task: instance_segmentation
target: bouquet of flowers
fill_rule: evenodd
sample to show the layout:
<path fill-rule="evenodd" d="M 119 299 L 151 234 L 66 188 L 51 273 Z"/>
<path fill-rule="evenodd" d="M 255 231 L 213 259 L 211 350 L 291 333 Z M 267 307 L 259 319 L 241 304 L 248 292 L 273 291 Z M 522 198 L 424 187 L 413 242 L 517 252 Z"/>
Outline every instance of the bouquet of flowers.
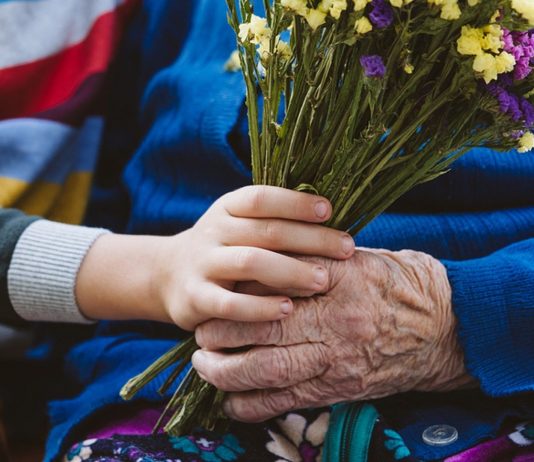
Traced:
<path fill-rule="evenodd" d="M 329 225 L 355 234 L 412 187 L 443 174 L 451 163 L 474 146 L 485 146 L 504 151 L 516 148 L 522 153 L 534 148 L 534 29 L 534 0 L 266 0 L 255 10 L 254 0 L 227 0 L 229 23 L 236 33 L 237 49 L 227 66 L 241 69 L 246 86 L 253 179 L 255 184 L 267 184 L 320 194 L 332 201 L 333 213 Z M 170 418 L 164 427 L 168 433 L 180 434 L 199 424 L 210 430 L 225 423 L 220 408 L 225 395 L 201 380 L 188 363 L 197 346 L 192 338 L 171 350 L 123 388 L 122 396 L 127 399 L 167 367 L 176 367 L 162 387 L 163 393 L 188 370 L 163 415 Z"/>

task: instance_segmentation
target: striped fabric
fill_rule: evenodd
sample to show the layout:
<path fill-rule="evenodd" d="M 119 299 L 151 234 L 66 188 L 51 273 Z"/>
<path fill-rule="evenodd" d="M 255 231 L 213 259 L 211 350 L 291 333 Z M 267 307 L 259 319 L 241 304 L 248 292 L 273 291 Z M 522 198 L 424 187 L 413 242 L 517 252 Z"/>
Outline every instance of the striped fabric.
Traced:
<path fill-rule="evenodd" d="M 101 104 L 105 75 L 127 21 L 138 0 L 0 0 L 0 207 L 11 207 L 59 221 L 76 224 L 82 220 L 86 204 L 102 131 Z"/>

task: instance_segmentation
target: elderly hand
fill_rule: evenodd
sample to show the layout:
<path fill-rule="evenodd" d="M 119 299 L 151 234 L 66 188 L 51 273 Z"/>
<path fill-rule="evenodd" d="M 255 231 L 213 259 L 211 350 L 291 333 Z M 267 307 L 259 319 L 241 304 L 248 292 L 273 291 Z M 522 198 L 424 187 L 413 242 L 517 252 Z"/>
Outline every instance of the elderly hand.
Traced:
<path fill-rule="evenodd" d="M 455 319 L 451 309 L 451 291 L 445 268 L 441 263 L 428 255 L 413 251 L 390 252 L 385 250 L 359 249 L 348 261 L 320 260 L 328 269 L 330 276 L 329 289 L 326 294 L 295 300 L 295 311 L 289 318 L 272 322 L 249 323 L 214 320 L 199 326 L 196 332 L 197 343 L 203 348 L 193 356 L 193 365 L 202 377 L 220 389 L 230 392 L 224 409 L 231 417 L 244 421 L 261 421 L 293 409 L 326 405 L 341 401 L 372 399 L 410 390 L 429 391 L 445 391 L 461 387 L 473 382 L 466 372 L 455 332 Z M 239 348 L 253 345 L 248 349 Z"/>

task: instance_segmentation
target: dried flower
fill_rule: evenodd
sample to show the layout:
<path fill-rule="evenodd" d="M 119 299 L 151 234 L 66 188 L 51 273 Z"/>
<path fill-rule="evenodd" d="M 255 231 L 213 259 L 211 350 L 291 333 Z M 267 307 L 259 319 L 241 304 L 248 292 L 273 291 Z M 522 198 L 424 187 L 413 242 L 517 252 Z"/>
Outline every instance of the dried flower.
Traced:
<path fill-rule="evenodd" d="M 378 55 L 364 55 L 360 57 L 360 63 L 364 71 L 364 76 L 372 78 L 383 78 L 386 72 L 386 68 L 384 63 L 382 57 Z"/>
<path fill-rule="evenodd" d="M 384 0 L 373 0 L 371 4 L 372 4 L 372 10 L 369 15 L 369 19 L 376 28 L 381 29 L 385 28 L 391 25 L 393 21 L 393 11 L 391 5 Z"/>
<path fill-rule="evenodd" d="M 523 153 L 528 152 L 534 149 L 534 135 L 531 131 L 524 133 L 519 140 L 519 145 L 518 152 Z"/>

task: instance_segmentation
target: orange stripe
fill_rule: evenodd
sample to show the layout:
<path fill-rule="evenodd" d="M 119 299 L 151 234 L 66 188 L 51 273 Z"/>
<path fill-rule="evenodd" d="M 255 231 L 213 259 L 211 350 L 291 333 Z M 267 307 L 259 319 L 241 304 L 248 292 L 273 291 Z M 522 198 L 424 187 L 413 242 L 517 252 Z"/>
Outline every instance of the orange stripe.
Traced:
<path fill-rule="evenodd" d="M 30 63 L 6 69 L 0 70 L 0 99 L 3 103 L 0 107 L 0 119 L 30 116 L 51 109 L 67 100 L 89 76 L 106 70 L 109 65 L 122 34 L 127 20 L 138 2 L 137 0 L 129 0 L 112 12 L 102 15 L 94 24 L 85 40 L 78 44 L 70 47 L 55 55 Z"/>

